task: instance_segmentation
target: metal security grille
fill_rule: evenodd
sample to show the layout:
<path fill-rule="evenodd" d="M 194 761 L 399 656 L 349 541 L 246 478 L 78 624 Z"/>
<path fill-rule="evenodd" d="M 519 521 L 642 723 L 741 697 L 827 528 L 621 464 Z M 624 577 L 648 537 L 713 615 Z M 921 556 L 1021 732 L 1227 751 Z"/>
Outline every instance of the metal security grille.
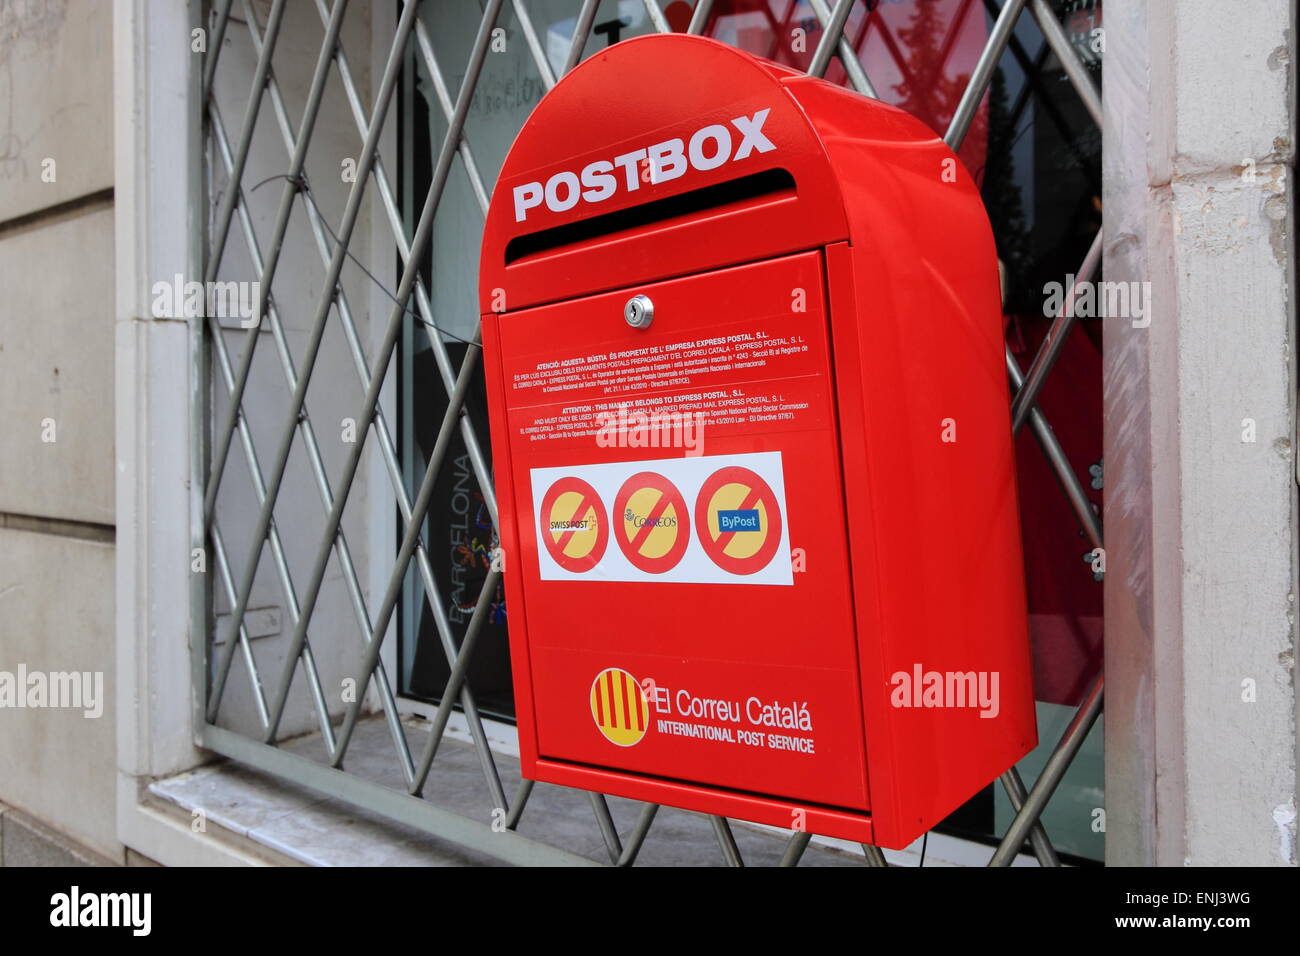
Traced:
<path fill-rule="evenodd" d="M 212 207 L 203 279 L 211 283 L 234 268 L 226 254 L 233 235 L 241 236 L 248 279 L 258 281 L 257 324 L 241 331 L 209 315 L 193 373 L 201 394 L 212 394 L 211 446 L 196 451 L 210 463 L 202 504 L 201 550 L 212 557 L 211 593 L 199 595 L 196 617 L 206 636 L 195 667 L 204 713 L 202 743 L 214 751 L 504 860 L 519 863 L 589 863 L 585 856 L 516 832 L 533 790 L 529 781 L 508 797 L 466 675 L 502 572 L 489 572 L 459 645 L 448 624 L 422 530 L 454 434 L 459 433 L 494 524 L 496 505 L 482 447 L 463 409 L 480 355 L 477 331 L 458 367 L 439 334 L 428 335 L 449 402 L 417 492 L 408 494 L 393 432 L 380 398 L 407 323 L 440 328 L 420 269 L 457 155 L 481 214 L 491 196 L 466 135 L 467 116 L 504 3 L 487 0 L 458 88 L 449 84 L 415 0 L 401 4 L 393 34 L 374 46 L 387 49 L 383 69 L 371 71 L 372 105 L 366 105 L 365 79 L 352 71 L 342 40 L 350 0 L 313 0 L 325 33 L 299 111 L 293 113 L 276 69 L 277 51 L 294 42 L 285 28 L 287 0 L 218 0 L 213 6 L 202 78 Z M 421 748 L 411 746 L 381 653 L 412 564 L 434 620 L 451 673 Z M 379 150 L 406 56 L 416 56 L 432 81 L 447 130 L 433 158 L 432 181 L 410 232 Z M 1093 120 L 1100 126 L 1100 96 L 1046 0 L 984 0 L 995 21 L 944 138 L 954 150 L 963 142 L 1021 14 L 1031 14 Z M 1066 301 L 1027 371 L 1007 352 L 1014 430 L 1029 426 L 1093 548 L 1102 547 L 1101 524 L 1037 401 L 1076 318 Z M 1013 768 L 1000 780 L 1017 813 L 990 861 L 1005 866 L 1028 840 L 1041 865 L 1059 864 L 1039 817 L 1101 710 L 1103 678 L 1098 675 L 1031 791 Z M 372 441 L 400 512 L 400 538 L 395 563 L 379 555 L 387 586 L 369 593 L 345 528 L 345 511 Z M 445 810 L 423 795 L 455 705 L 464 713 L 491 804 L 480 818 Z M 356 434 L 332 469 L 307 397 L 328 332 L 353 367 L 361 399 L 352 419 Z M 327 216 L 325 201 L 306 176 L 309 151 L 322 136 L 321 106 L 329 88 L 344 96 L 360 145 L 341 217 Z M 386 313 L 369 317 L 379 330 L 367 343 L 343 277 L 345 266 L 366 269 L 365 244 L 352 245 L 363 215 L 377 208 L 370 230 L 390 229 L 400 275 Z M 822 29 L 809 71 L 821 76 L 838 57 L 852 86 L 865 96 L 877 95 L 845 32 L 856 0 L 809 0 Z M 404 787 L 386 787 L 343 768 L 368 699 L 379 703 Z M 267 552 L 286 615 L 287 651 L 270 674 L 254 652 L 253 591 Z M 228 128 L 214 91 L 227 31 L 246 31 L 256 63 L 244 113 Z M 358 650 L 354 692 L 333 710 L 312 638 L 326 625 L 351 629 Z M 218 520 L 218 497 L 237 453 L 246 460 L 255 517 L 236 545 Z M 652 830 L 658 807 L 646 805 L 631 832 L 619 835 L 604 797 L 591 795 L 595 826 L 616 865 L 632 864 Z M 282 729 L 295 681 L 304 685 L 327 759 L 320 763 L 285 748 Z M 277 302 L 270 290 L 292 257 L 294 242 L 318 255 L 325 278 L 309 302 Z M 318 520 L 292 526 L 276 524 L 292 457 L 307 469 L 319 500 Z M 268 333 L 282 380 L 279 403 L 253 409 L 250 383 L 260 339 Z M 557 79 L 524 0 L 509 3 L 545 89 Z M 287 166 L 269 181 L 245 184 L 253 151 L 278 135 Z M 599 0 L 582 0 L 563 71 L 578 64 L 596 19 Z M 725 862 L 743 865 L 727 819 L 711 820 Z M 1099 270 L 1101 234 L 1095 236 L 1067 299 Z M 797 865 L 812 835 L 792 832 L 781 865 Z M 280 190 L 273 216 L 253 203 L 253 190 Z M 649 21 L 662 33 L 670 29 L 657 0 L 643 0 Z M 698 0 L 688 29 L 698 33 L 708 21 L 712 1 Z M 341 586 L 342 605 L 321 610 L 327 577 Z M 247 676 L 247 693 L 232 704 L 233 673 Z M 238 705 L 244 731 L 221 722 Z M 880 850 L 864 847 L 869 865 L 886 865 Z M 307 320 L 290 327 L 289 311 Z M 229 612 L 213 616 L 214 599 Z"/>

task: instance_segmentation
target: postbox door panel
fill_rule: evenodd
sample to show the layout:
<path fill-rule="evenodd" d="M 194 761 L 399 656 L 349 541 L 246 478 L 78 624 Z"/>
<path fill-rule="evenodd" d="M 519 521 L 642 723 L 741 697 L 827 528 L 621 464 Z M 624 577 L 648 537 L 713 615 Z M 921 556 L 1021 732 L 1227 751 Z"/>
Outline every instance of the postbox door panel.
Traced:
<path fill-rule="evenodd" d="M 522 575 L 537 752 L 542 757 L 853 809 L 869 809 L 853 606 L 821 252 L 809 252 L 500 315 L 498 321 L 519 550 L 512 572 Z M 624 311 L 634 295 L 652 315 L 648 327 L 632 327 Z"/>

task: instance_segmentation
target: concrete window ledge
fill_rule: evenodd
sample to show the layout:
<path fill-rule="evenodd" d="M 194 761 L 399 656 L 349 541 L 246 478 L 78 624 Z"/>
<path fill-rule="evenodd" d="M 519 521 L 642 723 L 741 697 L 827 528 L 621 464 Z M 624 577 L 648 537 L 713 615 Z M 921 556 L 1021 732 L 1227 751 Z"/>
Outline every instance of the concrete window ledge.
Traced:
<path fill-rule="evenodd" d="M 445 866 L 494 865 L 494 861 L 370 812 L 231 762 L 221 762 L 148 785 L 148 800 L 155 808 L 182 813 L 194 827 L 202 825 L 211 838 L 235 841 L 244 851 L 260 852 L 269 864 L 320 866 Z"/>
<path fill-rule="evenodd" d="M 148 784 L 142 798 L 154 809 L 193 829 L 201 826 L 207 839 L 235 843 L 240 852 L 270 864 L 324 866 L 496 866 L 499 861 L 371 812 L 234 763 L 223 761 Z M 609 860 L 586 794 L 539 783 L 520 822 L 519 831 L 605 863 Z M 636 864 L 648 866 L 716 866 L 724 863 L 707 817 L 666 807 L 659 812 Z M 480 763 L 471 744 L 447 737 L 441 747 L 426 793 L 439 805 L 471 817 L 490 814 Z M 400 789 L 389 733 L 382 720 L 364 720 L 358 727 L 347 765 L 348 771 Z M 748 865 L 775 865 L 784 851 L 787 833 L 731 821 L 736 840 Z M 925 866 L 983 866 L 992 848 L 945 836 L 930 835 Z M 862 850 L 852 843 L 815 840 L 801 860 L 803 866 L 864 866 Z M 609 796 L 608 805 L 620 833 L 629 832 L 642 805 Z M 498 752 L 497 759 L 506 793 L 513 793 L 519 781 L 517 759 Z M 286 741 L 283 748 L 319 760 L 324 752 L 316 735 Z M 422 745 L 428 724 L 412 717 L 404 722 L 412 750 Z M 919 863 L 919 844 L 905 851 L 885 853 L 892 865 L 913 866 Z M 1016 865 L 1037 865 L 1031 857 L 1022 857 Z"/>

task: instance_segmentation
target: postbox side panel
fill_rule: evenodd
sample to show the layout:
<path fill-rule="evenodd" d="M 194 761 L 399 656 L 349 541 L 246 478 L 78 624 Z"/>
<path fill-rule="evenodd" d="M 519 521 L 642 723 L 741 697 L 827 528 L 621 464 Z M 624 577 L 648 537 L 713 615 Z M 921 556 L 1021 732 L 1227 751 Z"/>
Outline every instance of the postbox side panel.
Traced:
<path fill-rule="evenodd" d="M 527 609 L 527 658 L 534 711 L 521 717 L 521 733 L 535 734 L 539 758 L 860 811 L 869 808 L 854 624 L 821 253 L 811 252 L 501 315 L 497 320 L 503 436 L 511 448 L 510 479 L 518 554 L 509 556 Z M 654 304 L 650 328 L 633 329 L 624 318 L 624 304 L 640 293 Z"/>
<path fill-rule="evenodd" d="M 810 77 L 792 75 L 782 80 L 818 131 L 844 197 L 851 237 L 826 247 L 842 431 L 850 546 L 857 601 L 874 834 L 879 845 L 900 847 L 937 823 L 1032 748 L 1036 741 L 1024 584 L 995 246 L 979 191 L 958 158 L 922 122 L 904 112 Z"/>
<path fill-rule="evenodd" d="M 489 412 L 489 426 L 494 462 L 493 480 L 498 512 L 499 545 L 505 558 L 503 578 L 509 621 L 509 650 L 516 711 L 521 766 L 526 777 L 537 761 L 535 725 L 531 718 L 534 707 L 525 600 L 520 573 L 511 573 L 513 566 L 509 556 L 519 556 L 520 523 L 516 513 L 514 483 L 512 479 L 512 453 L 505 421 L 505 391 L 501 366 L 499 313 L 481 315 L 482 355 Z M 529 529 L 526 523 L 522 530 L 526 533 Z"/>
<path fill-rule="evenodd" d="M 827 251 L 833 309 L 857 318 L 835 326 L 848 498 L 854 573 L 859 580 L 871 579 L 875 609 L 866 606 L 858 586 L 864 686 L 882 688 L 865 699 L 876 839 L 883 846 L 902 846 L 940 821 L 1036 745 L 1026 606 L 995 251 L 983 208 L 966 172 L 958 167 L 959 182 L 945 182 L 933 172 L 950 156 L 940 142 L 926 148 L 885 151 L 840 141 L 846 161 L 872 165 L 877 184 L 848 187 L 862 224 L 851 245 L 833 245 Z"/>

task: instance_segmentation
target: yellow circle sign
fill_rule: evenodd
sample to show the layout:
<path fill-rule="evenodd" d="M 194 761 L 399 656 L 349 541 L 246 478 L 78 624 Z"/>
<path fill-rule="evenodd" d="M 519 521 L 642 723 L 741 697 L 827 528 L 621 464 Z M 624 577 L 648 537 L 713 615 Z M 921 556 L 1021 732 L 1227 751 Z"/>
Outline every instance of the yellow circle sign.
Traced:
<path fill-rule="evenodd" d="M 735 574 L 753 574 L 767 566 L 776 554 L 782 535 L 781 510 L 772 488 L 755 472 L 736 466 L 721 468 L 705 480 L 697 499 L 696 526 L 701 546 L 710 559 L 722 569 Z"/>
<path fill-rule="evenodd" d="M 589 483 L 574 477 L 566 477 L 555 482 L 544 496 L 540 512 L 541 524 L 541 540 L 553 560 L 566 570 L 575 573 L 587 572 L 598 564 L 606 548 L 609 532 L 609 523 L 599 496 Z"/>
<path fill-rule="evenodd" d="M 649 702 L 642 688 L 631 674 L 619 668 L 607 668 L 597 675 L 591 687 L 590 704 L 593 719 L 604 737 L 616 745 L 625 747 L 634 745 L 644 737 L 649 725 Z"/>
<path fill-rule="evenodd" d="M 678 489 L 664 476 L 651 472 L 642 472 L 625 481 L 614 501 L 614 535 L 625 557 L 636 568 L 651 575 L 669 571 L 679 563 L 689 544 L 689 521 L 686 502 Z"/>

